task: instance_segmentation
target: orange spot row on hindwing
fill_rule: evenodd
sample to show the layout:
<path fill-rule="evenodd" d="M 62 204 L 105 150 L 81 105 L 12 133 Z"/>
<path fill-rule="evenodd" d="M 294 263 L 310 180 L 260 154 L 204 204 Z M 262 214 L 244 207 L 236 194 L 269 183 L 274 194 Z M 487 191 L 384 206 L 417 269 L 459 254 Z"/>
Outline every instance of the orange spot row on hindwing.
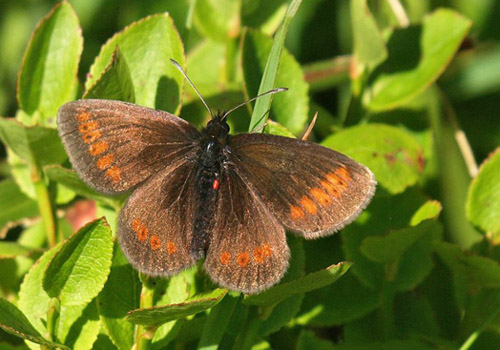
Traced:
<path fill-rule="evenodd" d="M 333 197 L 339 198 L 346 189 L 348 184 L 352 179 L 348 169 L 345 167 L 339 167 L 333 172 L 327 173 L 324 178 L 319 183 L 321 187 L 314 187 L 310 189 L 308 195 L 304 195 L 300 200 L 299 205 L 290 205 L 290 216 L 293 221 L 298 221 L 305 218 L 306 214 L 315 215 L 318 213 L 318 209 L 317 205 L 324 207 L 330 206 L 333 202 L 332 196 Z"/>
<path fill-rule="evenodd" d="M 146 242 L 148 238 L 148 230 L 145 224 L 138 218 L 137 218 L 132 221 L 132 230 L 136 235 L 139 241 Z M 152 234 L 149 238 L 149 244 L 152 250 L 157 250 L 161 247 L 162 243 L 161 239 L 157 234 Z M 165 247 L 168 254 L 173 255 L 178 249 L 176 244 L 171 241 L 167 241 Z"/>
<path fill-rule="evenodd" d="M 78 130 L 82 136 L 82 139 L 84 143 L 89 145 L 88 151 L 91 156 L 95 157 L 100 156 L 96 161 L 96 165 L 99 170 L 105 171 L 105 176 L 115 183 L 121 182 L 121 169 L 112 163 L 116 161 L 113 153 L 106 153 L 109 149 L 109 144 L 105 141 L 98 141 L 102 136 L 102 132 L 98 130 L 99 126 L 98 122 L 92 119 L 92 115 L 88 113 L 84 112 L 77 115 L 78 126 Z"/>
<path fill-rule="evenodd" d="M 241 267 L 246 267 L 250 262 L 252 258 L 259 264 L 262 264 L 265 260 L 271 256 L 272 250 L 271 246 L 268 244 L 263 244 L 253 249 L 252 255 L 245 251 L 240 253 L 236 255 L 236 263 Z M 220 255 L 220 263 L 223 265 L 227 265 L 231 262 L 232 254 L 226 251 Z"/>

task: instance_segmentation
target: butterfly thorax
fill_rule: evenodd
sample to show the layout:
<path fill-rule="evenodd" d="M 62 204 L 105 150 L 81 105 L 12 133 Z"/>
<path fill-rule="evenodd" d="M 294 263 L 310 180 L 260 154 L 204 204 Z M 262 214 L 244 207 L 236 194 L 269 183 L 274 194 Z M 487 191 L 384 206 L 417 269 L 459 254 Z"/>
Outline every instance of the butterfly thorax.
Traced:
<path fill-rule="evenodd" d="M 220 181 L 221 170 L 225 159 L 223 149 L 227 144 L 229 140 L 229 127 L 227 123 L 220 118 L 220 113 L 215 118 L 210 121 L 202 132 L 198 154 L 197 164 L 199 164 L 196 176 L 196 189 L 197 209 L 194 221 L 194 232 L 191 244 L 191 252 L 192 256 L 198 259 L 205 255 L 208 245 L 210 227 L 215 211 L 216 202 Z"/>

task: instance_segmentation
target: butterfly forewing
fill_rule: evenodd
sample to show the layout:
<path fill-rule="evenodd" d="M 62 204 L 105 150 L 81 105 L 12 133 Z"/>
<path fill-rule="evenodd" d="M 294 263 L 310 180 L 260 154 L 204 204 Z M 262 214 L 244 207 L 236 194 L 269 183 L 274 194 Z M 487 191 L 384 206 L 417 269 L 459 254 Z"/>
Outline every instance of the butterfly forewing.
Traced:
<path fill-rule="evenodd" d="M 170 164 L 190 153 L 197 144 L 199 133 L 194 127 L 179 117 L 163 112 L 119 101 L 97 100 L 80 100 L 65 104 L 58 112 L 58 129 L 73 166 L 87 184 L 101 192 L 111 194 L 123 192 L 135 186 Z"/>
<path fill-rule="evenodd" d="M 227 288 L 248 293 L 255 293 L 276 284 L 283 276 L 288 266 L 289 254 L 284 228 L 271 213 L 261 199 L 238 173 L 230 163 L 221 176 L 218 198 L 214 215 L 213 228 L 205 263 L 205 269 L 214 281 Z"/>
<path fill-rule="evenodd" d="M 195 156 L 169 165 L 163 170 L 133 192 L 127 201 L 120 215 L 118 225 L 118 235 L 122 249 L 130 262 L 137 270 L 150 275 L 170 275 L 192 265 L 195 261 L 191 256 L 190 250 L 193 233 L 193 225 L 196 206 L 195 194 L 196 170 Z"/>
<path fill-rule="evenodd" d="M 314 238 L 333 233 L 352 221 L 367 205 L 374 193 L 376 182 L 374 176 L 368 168 L 339 153 L 311 142 L 265 134 L 243 134 L 233 137 L 231 144 L 232 152 L 229 156 L 231 161 L 236 164 L 239 174 L 262 199 L 276 218 L 289 229 L 308 238 Z"/>

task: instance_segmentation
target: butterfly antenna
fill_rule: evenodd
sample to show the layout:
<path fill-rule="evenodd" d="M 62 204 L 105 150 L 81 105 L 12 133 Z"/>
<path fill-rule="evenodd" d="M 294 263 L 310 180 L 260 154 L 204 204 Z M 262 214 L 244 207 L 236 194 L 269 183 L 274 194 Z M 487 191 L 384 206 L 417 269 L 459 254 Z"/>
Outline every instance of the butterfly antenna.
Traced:
<path fill-rule="evenodd" d="M 189 78 L 186 73 L 183 69 L 178 62 L 173 59 L 170 59 L 171 63 L 181 72 L 184 77 L 192 87 L 206 108 L 209 112 L 213 120 L 215 117 L 212 111 L 205 101 L 201 94 Z"/>
<path fill-rule="evenodd" d="M 235 110 L 259 98 L 266 95 L 271 94 L 275 94 L 283 91 L 287 91 L 289 89 L 281 87 L 280 88 L 276 88 L 263 93 L 252 98 L 244 102 L 239 104 L 236 106 L 225 112 L 221 119 L 222 120 L 223 120 L 231 113 Z"/>

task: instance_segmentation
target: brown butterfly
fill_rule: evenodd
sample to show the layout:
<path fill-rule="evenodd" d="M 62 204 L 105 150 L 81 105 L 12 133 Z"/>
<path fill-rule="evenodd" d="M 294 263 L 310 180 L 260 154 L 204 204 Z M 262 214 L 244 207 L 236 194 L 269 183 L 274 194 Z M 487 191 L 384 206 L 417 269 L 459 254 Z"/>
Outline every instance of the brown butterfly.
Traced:
<path fill-rule="evenodd" d="M 123 252 L 134 267 L 145 274 L 156 276 L 169 276 L 193 265 L 201 258 L 205 258 L 204 267 L 212 279 L 228 289 L 251 293 L 259 292 L 279 282 L 287 269 L 290 255 L 286 240 L 285 229 L 309 239 L 331 234 L 353 221 L 369 202 L 375 191 L 376 182 L 373 174 L 369 169 L 344 155 L 311 142 L 269 134 L 249 133 L 230 135 L 226 120 L 228 112 L 215 114 L 201 132 L 184 120 L 169 113 L 119 101 L 89 99 L 67 103 L 58 110 L 58 129 L 73 166 L 84 181 L 98 191 L 111 195 L 133 190 L 120 213 L 117 232 Z"/>

